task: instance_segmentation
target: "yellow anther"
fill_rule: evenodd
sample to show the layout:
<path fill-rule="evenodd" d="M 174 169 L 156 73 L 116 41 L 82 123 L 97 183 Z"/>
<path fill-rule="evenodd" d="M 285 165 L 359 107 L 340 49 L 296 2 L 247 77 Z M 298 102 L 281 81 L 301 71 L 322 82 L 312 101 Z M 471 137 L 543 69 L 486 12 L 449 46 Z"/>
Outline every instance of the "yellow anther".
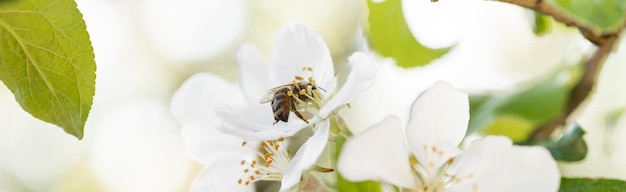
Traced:
<path fill-rule="evenodd" d="M 410 160 L 410 164 L 413 165 L 417 164 L 417 159 L 415 157 L 411 156 L 409 160 Z"/>

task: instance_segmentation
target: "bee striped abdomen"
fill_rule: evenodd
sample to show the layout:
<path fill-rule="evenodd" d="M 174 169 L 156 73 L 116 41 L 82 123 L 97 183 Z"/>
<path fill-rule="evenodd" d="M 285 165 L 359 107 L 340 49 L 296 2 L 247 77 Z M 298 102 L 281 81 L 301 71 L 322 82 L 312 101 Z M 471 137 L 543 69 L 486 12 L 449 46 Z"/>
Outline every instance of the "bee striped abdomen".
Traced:
<path fill-rule="evenodd" d="M 289 116 L 289 114 L 293 100 L 293 98 L 286 93 L 290 91 L 290 89 L 288 88 L 285 88 L 278 90 L 274 96 L 271 103 L 274 114 L 275 124 L 279 121 L 288 122 Z"/>

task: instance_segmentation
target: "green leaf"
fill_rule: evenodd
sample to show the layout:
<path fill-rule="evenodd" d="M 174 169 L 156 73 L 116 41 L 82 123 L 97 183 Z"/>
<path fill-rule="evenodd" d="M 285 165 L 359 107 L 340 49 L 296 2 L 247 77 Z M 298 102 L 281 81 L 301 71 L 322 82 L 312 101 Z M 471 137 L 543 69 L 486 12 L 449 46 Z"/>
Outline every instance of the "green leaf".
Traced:
<path fill-rule="evenodd" d="M 555 71 L 551 73 L 539 80 L 523 85 L 517 90 L 509 90 L 475 95 L 470 95 L 470 121 L 467 135 L 485 128 L 498 118 L 505 116 L 520 118 L 531 123 L 535 126 L 545 122 L 559 114 L 563 109 L 571 85 L 567 81 L 563 81 L 562 77 L 568 77 L 573 78 L 575 70 L 567 68 Z"/>
<path fill-rule="evenodd" d="M 592 30 L 593 34 L 600 35 L 610 33 L 617 32 L 624 22 L 626 7 L 626 1 L 622 0 L 548 0 L 547 2 L 556 7 L 556 9 L 563 13 L 567 16 L 574 19 L 578 23 Z"/>
<path fill-rule="evenodd" d="M 578 124 L 574 124 L 574 125 L 568 128 L 567 130 L 554 140 L 542 142 L 540 144 L 546 147 L 550 151 L 552 155 L 555 160 L 571 162 L 583 160 L 586 156 L 588 149 L 586 143 L 583 138 L 583 136 L 585 133 Z"/>
<path fill-rule="evenodd" d="M 354 182 L 349 181 L 344 179 L 341 175 L 342 174 L 337 173 L 337 182 L 336 187 L 337 191 L 357 192 L 361 191 L 376 192 L 380 192 L 381 190 L 381 186 L 379 182 L 372 181 Z M 338 159 L 339 155 L 341 152 L 343 145 L 346 141 L 344 137 L 340 136 L 337 136 L 335 140 L 336 143 L 335 148 L 336 146 L 335 153 L 335 159 Z"/>
<path fill-rule="evenodd" d="M 603 179 L 581 178 L 562 178 L 559 191 L 562 192 L 626 192 L 626 182 L 621 180 L 609 179 Z"/>
<path fill-rule="evenodd" d="M 21 0 L 0 2 L 0 79 L 13 93 L 16 99 L 25 111 L 29 112 L 35 117 L 63 128 L 66 132 L 75 136 L 80 140 L 83 136 L 84 125 L 91 107 L 95 89 L 95 72 L 96 68 L 92 46 L 82 16 L 73 0 Z"/>
<path fill-rule="evenodd" d="M 489 135 L 500 135 L 509 137 L 513 142 L 520 142 L 527 141 L 530 135 L 533 131 L 535 125 L 530 121 L 525 119 L 518 116 L 508 115 L 501 115 L 494 120 L 481 131 L 482 134 Z"/>
<path fill-rule="evenodd" d="M 371 45 L 377 52 L 386 57 L 390 57 L 394 58 L 399 66 L 406 68 L 419 66 L 423 66 L 440 57 L 447 53 L 452 48 L 431 49 L 419 43 L 411 32 L 405 20 L 401 5 L 401 0 L 387 0 L 379 4 L 368 0 L 369 14 L 368 20 L 369 22 L 369 37 Z"/>
<path fill-rule="evenodd" d="M 552 21 L 550 17 L 540 13 L 535 12 L 534 15 L 534 19 L 533 32 L 538 36 L 540 36 L 549 33 L 551 29 L 552 25 Z"/>

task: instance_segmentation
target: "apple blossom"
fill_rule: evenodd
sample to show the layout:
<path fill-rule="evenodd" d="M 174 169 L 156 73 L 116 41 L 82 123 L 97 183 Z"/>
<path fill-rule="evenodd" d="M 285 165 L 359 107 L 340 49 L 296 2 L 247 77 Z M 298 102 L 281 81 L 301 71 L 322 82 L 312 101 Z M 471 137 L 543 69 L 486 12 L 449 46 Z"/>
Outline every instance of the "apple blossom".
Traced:
<path fill-rule="evenodd" d="M 447 83 L 440 81 L 426 91 L 413 103 L 409 122 L 403 136 L 398 117 L 391 116 L 347 141 L 338 160 L 338 170 L 346 179 L 354 181 L 375 180 L 387 182 L 414 191 L 556 191 L 559 185 L 560 177 L 556 163 L 544 147 L 525 147 L 513 146 L 509 138 L 498 136 L 489 136 L 470 143 L 465 151 L 457 147 L 464 137 L 469 118 L 469 103 L 467 94 L 454 89 Z"/>
<path fill-rule="evenodd" d="M 241 90 L 215 76 L 208 74 L 199 74 L 192 77 L 177 91 L 172 103 L 172 110 L 183 126 L 183 135 L 188 143 L 187 149 L 202 162 L 208 164 L 226 158 L 237 157 L 244 160 L 242 164 L 250 172 L 255 174 L 239 178 L 237 183 L 243 186 L 258 180 L 281 180 L 281 190 L 288 189 L 299 183 L 302 175 L 306 170 L 313 166 L 324 149 L 329 137 L 329 116 L 345 105 L 354 97 L 372 84 L 375 73 L 374 61 L 363 53 L 355 53 L 349 58 L 352 69 L 341 88 L 335 91 L 335 75 L 331 58 L 324 42 L 313 30 L 300 23 L 295 23 L 278 32 L 275 42 L 275 46 L 270 62 L 271 66 L 266 65 L 259 51 L 251 45 L 245 44 L 240 47 L 236 57 L 239 68 Z M 272 87 L 293 83 L 295 76 L 306 77 L 309 72 L 308 80 L 315 83 L 323 89 L 319 108 L 310 110 L 306 113 L 309 123 L 297 119 L 292 113 L 291 121 L 274 123 L 273 113 L 270 106 L 261 104 L 257 101 Z M 293 135 L 306 127 L 311 127 L 314 131 L 294 155 L 279 148 L 275 149 L 267 146 L 286 137 Z M 232 149 L 241 144 L 243 140 L 254 142 L 261 142 L 266 153 L 260 155 L 254 150 Z M 256 164 L 251 158 L 255 156 L 265 161 L 262 166 Z M 202 175 L 209 178 L 214 174 L 207 171 L 218 169 L 211 166 Z"/>

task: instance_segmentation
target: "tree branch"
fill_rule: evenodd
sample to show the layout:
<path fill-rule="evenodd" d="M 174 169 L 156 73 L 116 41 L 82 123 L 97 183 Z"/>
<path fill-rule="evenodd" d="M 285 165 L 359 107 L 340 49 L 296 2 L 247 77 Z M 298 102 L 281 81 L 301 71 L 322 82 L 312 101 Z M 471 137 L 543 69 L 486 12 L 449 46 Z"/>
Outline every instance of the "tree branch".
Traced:
<path fill-rule="evenodd" d="M 566 102 L 565 108 L 563 112 L 553 119 L 542 125 L 531 135 L 531 140 L 538 141 L 548 139 L 554 130 L 561 125 L 564 125 L 569 117 L 591 93 L 593 89 L 604 61 L 611 52 L 619 37 L 619 35 L 624 28 L 624 23 L 617 31 L 610 33 L 598 34 L 594 34 L 591 29 L 559 11 L 559 10 L 544 0 L 499 0 L 497 1 L 513 4 L 534 10 L 535 11 L 550 16 L 555 20 L 570 26 L 576 27 L 580 30 L 582 35 L 591 42 L 595 44 L 598 48 L 591 58 L 586 61 L 584 73 L 581 79 L 570 92 Z"/>
<path fill-rule="evenodd" d="M 527 8 L 546 15 L 551 16 L 555 20 L 569 26 L 577 27 L 581 32 L 584 37 L 596 45 L 600 45 L 605 44 L 608 39 L 612 36 L 619 33 L 621 29 L 615 33 L 607 34 L 594 34 L 592 30 L 583 24 L 578 22 L 559 11 L 559 10 L 544 0 L 496 0 L 498 1 L 512 4 Z"/>
<path fill-rule="evenodd" d="M 531 136 L 531 140 L 539 141 L 548 139 L 552 133 L 557 127 L 566 123 L 567 119 L 589 95 L 592 91 L 598 77 L 601 67 L 605 60 L 612 50 L 618 38 L 615 34 L 607 39 L 596 51 L 590 59 L 586 61 L 584 73 L 582 77 L 572 90 L 570 92 L 564 111 L 556 117 L 538 128 Z"/>

